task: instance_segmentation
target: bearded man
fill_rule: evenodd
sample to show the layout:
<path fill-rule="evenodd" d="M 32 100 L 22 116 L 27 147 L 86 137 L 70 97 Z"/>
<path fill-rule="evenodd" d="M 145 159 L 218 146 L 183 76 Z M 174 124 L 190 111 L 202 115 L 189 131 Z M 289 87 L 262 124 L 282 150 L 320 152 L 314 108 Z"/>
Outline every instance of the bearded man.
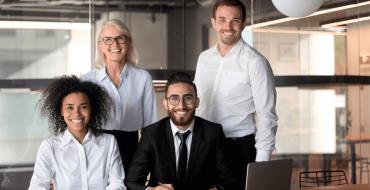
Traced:
<path fill-rule="evenodd" d="M 126 182 L 128 189 L 137 190 L 195 190 L 234 189 L 230 186 L 235 182 L 228 164 L 225 159 L 224 150 L 225 137 L 221 125 L 213 123 L 195 116 L 195 111 L 200 101 L 197 95 L 196 87 L 188 74 L 180 72 L 170 76 L 165 87 L 165 97 L 163 100 L 163 104 L 169 116 L 141 130 L 141 138 L 135 155 L 128 172 Z M 148 173 L 150 177 L 148 184 L 146 184 Z"/>

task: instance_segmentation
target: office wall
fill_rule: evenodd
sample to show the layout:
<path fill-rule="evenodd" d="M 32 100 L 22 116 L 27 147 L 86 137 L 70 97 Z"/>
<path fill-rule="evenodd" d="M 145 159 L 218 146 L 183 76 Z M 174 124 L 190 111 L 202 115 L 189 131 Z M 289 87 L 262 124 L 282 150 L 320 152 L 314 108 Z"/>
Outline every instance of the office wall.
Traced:
<path fill-rule="evenodd" d="M 370 21 L 364 21 L 364 22 L 353 24 L 348 25 L 347 34 L 347 38 L 348 48 L 347 52 L 348 56 L 349 69 L 348 73 L 352 75 L 370 75 L 370 61 L 365 64 L 360 64 L 362 58 L 369 57 L 370 57 L 370 35 L 368 35 L 370 31 Z"/>
<path fill-rule="evenodd" d="M 212 15 L 211 7 L 195 6 L 191 8 L 170 10 L 170 11 L 162 13 L 138 12 L 110 12 L 102 15 L 101 19 L 96 22 L 96 31 L 98 31 L 102 22 L 108 18 L 114 18 L 122 20 L 130 29 L 133 35 L 134 43 L 139 53 L 139 66 L 148 69 L 178 69 L 195 70 L 198 57 L 203 50 L 203 40 L 208 40 L 208 36 L 203 33 L 203 28 L 210 26 L 211 15 Z"/>
<path fill-rule="evenodd" d="M 111 12 L 102 15 L 101 19 L 96 21 L 96 28 L 95 26 L 96 33 L 100 31 L 101 25 L 105 20 L 110 19 L 118 19 L 125 23 L 132 33 L 134 45 L 138 52 L 139 56 L 139 62 L 138 66 L 142 68 L 149 69 L 168 69 L 168 49 L 167 43 L 168 39 L 167 35 L 168 15 L 164 13 L 136 12 L 127 12 L 121 11 L 119 12 Z"/>
<path fill-rule="evenodd" d="M 199 7 L 188 8 L 190 9 L 181 10 L 177 9 L 169 12 L 168 17 L 168 50 L 169 69 L 180 69 L 195 70 L 197 61 L 199 55 L 203 50 L 203 40 L 208 40 L 206 35 L 204 37 L 203 31 L 203 27 L 210 26 L 210 22 L 212 13 L 211 7 L 207 6 L 206 7 L 198 6 Z"/>
<path fill-rule="evenodd" d="M 370 36 L 368 35 L 370 32 L 370 21 L 364 21 L 364 22 L 352 24 L 348 25 L 347 34 L 347 41 L 348 45 L 347 51 L 348 59 L 348 75 L 361 75 L 370 76 L 370 62 L 363 62 L 362 57 L 370 56 Z M 359 136 L 370 133 L 370 119 L 369 115 L 370 111 L 370 86 L 353 86 L 349 87 L 348 96 L 348 107 L 350 124 L 349 130 L 350 134 Z M 363 156 L 370 156 L 370 146 L 363 143 L 357 150 L 356 154 L 360 154 Z"/>

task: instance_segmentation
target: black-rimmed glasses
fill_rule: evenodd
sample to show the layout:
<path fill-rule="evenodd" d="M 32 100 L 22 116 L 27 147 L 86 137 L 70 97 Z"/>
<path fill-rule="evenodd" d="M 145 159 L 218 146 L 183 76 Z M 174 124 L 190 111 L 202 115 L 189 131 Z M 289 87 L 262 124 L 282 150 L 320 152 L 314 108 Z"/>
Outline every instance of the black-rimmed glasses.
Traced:
<path fill-rule="evenodd" d="M 183 95 L 182 97 L 179 95 L 172 95 L 166 98 L 171 105 L 175 106 L 179 104 L 181 99 L 182 99 L 183 103 L 187 105 L 193 104 L 195 101 L 196 96 L 195 98 L 195 96 L 188 94 L 190 95 Z"/>
<path fill-rule="evenodd" d="M 128 42 L 129 38 L 128 36 L 124 35 L 119 35 L 121 36 L 111 37 L 103 37 L 101 41 L 106 45 L 110 45 L 113 44 L 114 40 L 115 41 L 120 44 L 124 44 Z"/>

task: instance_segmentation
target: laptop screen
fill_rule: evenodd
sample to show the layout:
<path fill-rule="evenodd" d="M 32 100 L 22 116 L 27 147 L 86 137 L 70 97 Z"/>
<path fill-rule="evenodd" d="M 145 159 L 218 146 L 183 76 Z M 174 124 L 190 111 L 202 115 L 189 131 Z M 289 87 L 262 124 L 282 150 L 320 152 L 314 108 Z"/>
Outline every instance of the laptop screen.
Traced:
<path fill-rule="evenodd" d="M 274 160 L 270 161 L 260 162 L 249 163 L 247 169 L 246 190 L 290 190 L 291 181 L 292 167 L 292 159 L 282 159 L 280 160 Z"/>

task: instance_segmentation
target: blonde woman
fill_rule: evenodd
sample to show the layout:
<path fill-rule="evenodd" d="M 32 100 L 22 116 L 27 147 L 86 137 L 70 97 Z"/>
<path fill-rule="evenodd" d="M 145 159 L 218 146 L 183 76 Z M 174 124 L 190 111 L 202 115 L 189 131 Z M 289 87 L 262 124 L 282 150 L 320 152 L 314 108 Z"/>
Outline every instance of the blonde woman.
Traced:
<path fill-rule="evenodd" d="M 112 99 L 112 108 L 110 111 L 110 117 L 107 123 L 103 126 L 104 132 L 112 134 L 116 137 L 119 147 L 125 169 L 127 170 L 130 164 L 137 147 L 138 139 L 138 131 L 144 127 L 155 122 L 157 118 L 156 109 L 156 102 L 155 93 L 152 84 L 152 79 L 150 75 L 147 71 L 135 67 L 137 60 L 136 52 L 133 43 L 131 34 L 128 28 L 120 20 L 108 20 L 103 25 L 98 35 L 97 46 L 98 56 L 96 62 L 104 67 L 94 70 L 81 77 L 85 80 L 91 81 L 104 87 Z"/>

